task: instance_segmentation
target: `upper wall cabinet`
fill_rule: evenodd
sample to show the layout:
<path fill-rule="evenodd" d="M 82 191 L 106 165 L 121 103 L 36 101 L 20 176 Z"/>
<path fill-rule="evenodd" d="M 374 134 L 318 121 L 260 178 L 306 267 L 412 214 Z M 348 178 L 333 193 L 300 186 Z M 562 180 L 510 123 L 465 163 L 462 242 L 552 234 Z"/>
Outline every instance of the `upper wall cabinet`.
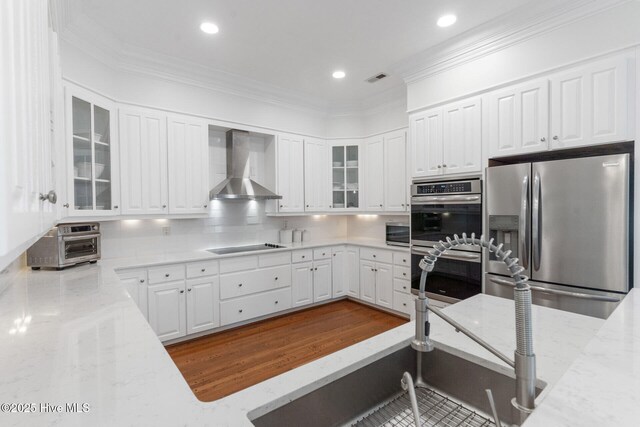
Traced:
<path fill-rule="evenodd" d="M 346 142 L 334 142 L 330 144 L 330 158 L 331 199 L 329 207 L 333 210 L 356 210 L 361 208 L 362 204 L 361 198 L 362 194 L 361 187 L 363 171 L 361 163 L 362 159 L 360 141 L 354 140 Z"/>
<path fill-rule="evenodd" d="M 168 178 L 169 214 L 203 214 L 207 212 L 209 201 L 209 191 L 208 168 L 209 163 L 208 148 L 208 128 L 205 121 L 189 116 L 177 115 L 170 115 L 168 119 Z"/>
<path fill-rule="evenodd" d="M 165 214 L 169 213 L 168 204 L 167 127 L 167 119 L 165 114 L 151 110 L 124 107 L 119 110 L 121 188 L 121 214 Z"/>
<path fill-rule="evenodd" d="M 278 202 L 279 212 L 303 212 L 305 209 L 304 205 L 305 201 L 304 166 L 304 140 L 301 136 L 282 134 L 278 136 L 276 149 L 277 151 L 277 193 L 283 197 Z"/>
<path fill-rule="evenodd" d="M 313 138 L 305 138 L 304 143 L 304 187 L 305 211 L 325 211 L 328 209 L 329 181 L 327 164 L 329 161 L 329 151 L 327 143 L 325 140 Z"/>
<path fill-rule="evenodd" d="M 548 147 L 548 138 L 547 138 L 549 118 L 548 102 L 549 98 L 549 82 L 545 78 L 510 87 L 490 94 L 489 98 L 489 157 L 506 156 L 541 151 Z"/>
<path fill-rule="evenodd" d="M 394 211 L 403 212 L 407 210 L 409 206 L 409 178 L 407 172 L 407 150 L 406 131 L 402 130 L 389 133 L 384 136 L 384 201 L 385 211 Z"/>
<path fill-rule="evenodd" d="M 625 57 L 619 57 L 584 65 L 551 77 L 552 92 L 551 101 L 551 149 L 559 149 L 604 143 L 617 142 L 633 139 L 630 135 L 629 102 L 629 60 Z"/>
<path fill-rule="evenodd" d="M 67 214 L 71 216 L 114 215 L 119 214 L 119 183 L 117 127 L 114 103 L 95 94 L 75 86 L 68 85 L 66 89 L 68 177 L 68 200 L 64 205 L 68 210 Z"/>
<path fill-rule="evenodd" d="M 365 158 L 364 173 L 365 177 L 364 181 L 365 211 L 382 211 L 384 207 L 384 183 L 385 179 L 384 172 L 385 159 L 384 140 L 383 134 L 366 139 L 364 144 L 365 148 Z"/>
<path fill-rule="evenodd" d="M 412 172 L 414 178 L 464 173 L 481 172 L 481 155 L 482 137 L 481 120 L 482 114 L 480 97 L 466 100 L 446 105 L 442 107 L 415 114 L 410 117 Z"/>

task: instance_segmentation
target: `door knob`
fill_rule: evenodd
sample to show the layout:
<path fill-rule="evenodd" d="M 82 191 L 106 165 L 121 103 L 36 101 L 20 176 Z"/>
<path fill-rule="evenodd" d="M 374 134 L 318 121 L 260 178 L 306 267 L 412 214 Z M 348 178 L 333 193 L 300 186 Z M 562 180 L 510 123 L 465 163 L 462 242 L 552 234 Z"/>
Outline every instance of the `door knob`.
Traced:
<path fill-rule="evenodd" d="M 40 193 L 39 197 L 41 201 L 47 201 L 53 204 L 56 204 L 57 200 L 57 195 L 55 191 L 51 189 L 46 195 L 42 193 Z"/>

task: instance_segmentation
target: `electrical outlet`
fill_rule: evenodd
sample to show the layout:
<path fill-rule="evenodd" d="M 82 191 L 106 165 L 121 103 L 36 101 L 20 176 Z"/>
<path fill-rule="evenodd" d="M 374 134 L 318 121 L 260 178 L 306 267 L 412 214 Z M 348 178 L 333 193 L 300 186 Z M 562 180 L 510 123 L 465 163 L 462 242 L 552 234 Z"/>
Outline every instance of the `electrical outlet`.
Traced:
<path fill-rule="evenodd" d="M 162 234 L 166 236 L 170 235 L 171 229 L 171 227 L 169 226 L 166 226 L 162 227 Z"/>

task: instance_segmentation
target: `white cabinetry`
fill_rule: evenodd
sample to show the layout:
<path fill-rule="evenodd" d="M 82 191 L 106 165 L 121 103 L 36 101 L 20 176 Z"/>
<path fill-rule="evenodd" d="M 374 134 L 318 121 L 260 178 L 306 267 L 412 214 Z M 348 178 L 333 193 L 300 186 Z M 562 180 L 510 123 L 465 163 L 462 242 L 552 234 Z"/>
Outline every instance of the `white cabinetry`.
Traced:
<path fill-rule="evenodd" d="M 304 189 L 305 211 L 324 211 L 328 210 L 329 184 L 328 169 L 326 165 L 329 161 L 329 150 L 326 140 L 311 138 L 304 139 Z"/>
<path fill-rule="evenodd" d="M 104 216 L 119 214 L 119 180 L 117 130 L 115 106 L 111 101 L 81 88 L 70 84 L 65 87 L 66 98 L 67 144 L 68 162 L 67 166 L 68 186 L 67 195 L 69 199 L 63 205 L 69 209 L 64 215 L 75 216 L 88 216 L 95 215 Z"/>
<path fill-rule="evenodd" d="M 356 210 L 361 209 L 362 203 L 362 192 L 363 170 L 361 162 L 361 149 L 359 140 L 352 140 L 345 142 L 334 142 L 330 144 L 331 151 L 330 155 L 331 159 L 330 173 L 331 193 L 330 209 L 339 211 Z"/>
<path fill-rule="evenodd" d="M 279 212 L 303 212 L 305 196 L 304 193 L 305 188 L 304 183 L 304 141 L 301 136 L 282 134 L 278 136 L 277 145 L 277 193 L 283 197 L 278 202 Z"/>
<path fill-rule="evenodd" d="M 331 270 L 332 268 L 332 297 L 337 298 L 342 297 L 347 295 L 347 285 L 348 281 L 347 272 L 348 272 L 346 254 L 346 246 L 338 246 L 331 249 L 332 259 Z"/>
<path fill-rule="evenodd" d="M 220 322 L 219 317 L 218 302 L 219 279 L 217 276 L 194 279 L 187 279 L 186 284 L 187 295 L 186 304 L 187 321 L 186 328 L 186 333 L 189 334 L 200 332 L 217 327 Z"/>
<path fill-rule="evenodd" d="M 549 84 L 547 79 L 540 79 L 503 89 L 489 95 L 489 157 L 509 156 L 546 150 L 548 146 L 548 138 L 549 108 L 548 104 L 549 92 Z"/>
<path fill-rule="evenodd" d="M 143 270 L 133 270 L 118 272 L 118 276 L 123 285 L 132 299 L 136 303 L 146 320 L 148 317 L 148 303 L 147 301 L 148 297 L 147 292 L 147 275 L 146 270 L 142 269 Z"/>
<path fill-rule="evenodd" d="M 375 262 L 370 261 L 366 260 L 361 260 L 359 264 L 360 266 L 360 271 L 359 275 L 360 283 L 360 299 L 367 302 L 371 303 L 375 303 L 376 299 L 375 297 L 376 283 Z"/>
<path fill-rule="evenodd" d="M 376 286 L 375 293 L 375 301 L 377 305 L 388 308 L 392 308 L 393 304 L 393 279 L 392 268 L 391 264 L 375 263 L 375 274 L 376 272 L 375 281 Z"/>
<path fill-rule="evenodd" d="M 361 248 L 360 253 L 360 298 L 365 301 L 373 303 L 386 308 L 392 308 L 393 302 L 393 274 L 392 270 L 393 252 L 382 250 L 367 248 Z"/>
<path fill-rule="evenodd" d="M 365 177 L 364 186 L 365 210 L 370 211 L 382 211 L 384 204 L 384 184 L 385 180 L 384 171 L 385 158 L 384 141 L 384 137 L 380 135 L 365 140 L 365 163 L 364 167 Z"/>
<path fill-rule="evenodd" d="M 179 338 L 186 334 L 186 316 L 185 281 L 182 280 L 150 286 L 148 288 L 148 307 L 149 323 L 161 341 Z"/>
<path fill-rule="evenodd" d="M 437 167 L 440 163 L 442 156 L 443 130 L 442 125 L 443 121 L 441 108 L 437 108 L 417 113 L 410 116 L 410 137 L 412 178 L 421 177 L 440 174 Z"/>
<path fill-rule="evenodd" d="M 208 194 L 209 190 L 208 177 L 208 131 L 206 123 L 202 120 L 193 117 L 180 115 L 171 115 L 168 119 L 168 140 L 169 214 L 206 214 L 209 201 Z"/>
<path fill-rule="evenodd" d="M 52 157 L 53 147 L 51 106 L 59 104 L 55 88 L 60 84 L 55 38 L 48 25 L 48 3 L 43 1 L 29 2 L 18 0 L 3 0 L 0 4 L 0 49 L 2 53 L 0 91 L 0 271 L 35 239 L 52 225 L 55 219 L 55 210 L 49 201 L 40 201 L 39 195 L 55 190 Z"/>
<path fill-rule="evenodd" d="M 347 246 L 345 256 L 345 265 L 346 273 L 345 277 L 346 283 L 345 282 L 347 295 L 354 298 L 360 299 L 360 279 L 359 277 L 360 269 L 358 268 L 360 259 L 359 247 Z"/>
<path fill-rule="evenodd" d="M 325 259 L 327 260 L 314 261 L 313 282 L 313 286 L 314 302 L 318 302 L 330 299 L 332 298 L 332 270 L 331 259 Z"/>
<path fill-rule="evenodd" d="M 307 305 L 313 303 L 313 262 L 303 262 L 305 263 L 294 264 L 292 268 L 292 306 L 297 307 Z"/>
<path fill-rule="evenodd" d="M 121 192 L 121 214 L 168 214 L 167 130 L 167 119 L 165 114 L 156 111 L 129 107 L 119 109 Z"/>
<path fill-rule="evenodd" d="M 409 180 L 407 172 L 407 168 L 406 131 L 403 130 L 389 133 L 384 136 L 384 201 L 385 211 L 394 211 L 403 212 L 408 210 L 409 204 L 408 200 L 409 194 Z M 370 165 L 368 159 L 366 164 Z"/>
<path fill-rule="evenodd" d="M 628 101 L 629 97 L 629 60 L 623 56 L 584 65 L 568 71 L 551 76 L 551 136 L 551 149 L 559 149 L 604 143 L 617 142 L 632 139 L 629 130 L 630 126 Z"/>

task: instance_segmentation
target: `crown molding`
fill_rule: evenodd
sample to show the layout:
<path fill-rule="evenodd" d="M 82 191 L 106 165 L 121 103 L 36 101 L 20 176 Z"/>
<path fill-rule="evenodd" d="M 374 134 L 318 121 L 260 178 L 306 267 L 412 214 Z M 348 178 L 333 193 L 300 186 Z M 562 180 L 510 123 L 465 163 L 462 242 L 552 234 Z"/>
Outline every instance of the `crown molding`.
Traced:
<path fill-rule="evenodd" d="M 507 14 L 500 16 L 445 42 L 423 51 L 391 67 L 392 71 L 403 77 L 405 83 L 409 84 L 447 71 L 451 69 L 551 31 L 579 20 L 634 0 L 570 0 L 559 6 L 553 0 L 544 0 L 525 5 Z"/>

